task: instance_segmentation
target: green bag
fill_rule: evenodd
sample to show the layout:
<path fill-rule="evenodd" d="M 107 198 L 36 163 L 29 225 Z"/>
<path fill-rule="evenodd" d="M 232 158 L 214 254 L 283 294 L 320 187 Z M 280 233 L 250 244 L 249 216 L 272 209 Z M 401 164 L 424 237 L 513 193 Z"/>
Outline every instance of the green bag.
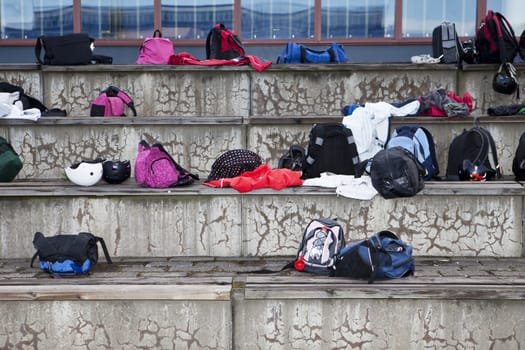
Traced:
<path fill-rule="evenodd" d="M 0 137 L 0 182 L 9 182 L 13 180 L 22 168 L 23 165 L 21 160 L 18 155 L 14 150 L 12 146 L 2 137 Z"/>

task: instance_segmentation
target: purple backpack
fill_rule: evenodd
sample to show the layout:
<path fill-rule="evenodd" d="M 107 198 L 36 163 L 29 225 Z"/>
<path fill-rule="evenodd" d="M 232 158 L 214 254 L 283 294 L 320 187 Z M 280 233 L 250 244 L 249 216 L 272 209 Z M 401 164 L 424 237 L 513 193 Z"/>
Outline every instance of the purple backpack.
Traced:
<path fill-rule="evenodd" d="M 174 48 L 173 44 L 171 40 L 167 38 L 163 38 L 161 33 L 158 29 L 154 31 L 153 37 L 146 38 L 140 48 L 139 55 L 136 61 L 136 64 L 168 64 L 171 56 L 174 55 Z"/>
<path fill-rule="evenodd" d="M 106 90 L 102 91 L 98 97 L 91 103 L 90 116 L 99 116 L 110 117 L 125 116 L 126 107 L 129 107 L 132 111 L 134 116 L 138 116 L 133 101 L 129 95 L 115 86 L 109 86 Z"/>
<path fill-rule="evenodd" d="M 138 154 L 135 163 L 135 181 L 139 184 L 145 187 L 158 188 L 164 188 L 191 184 L 195 180 L 199 180 L 198 176 L 190 173 L 175 162 L 168 152 L 164 148 L 159 142 L 150 146 L 146 141 L 142 140 L 138 146 Z"/>

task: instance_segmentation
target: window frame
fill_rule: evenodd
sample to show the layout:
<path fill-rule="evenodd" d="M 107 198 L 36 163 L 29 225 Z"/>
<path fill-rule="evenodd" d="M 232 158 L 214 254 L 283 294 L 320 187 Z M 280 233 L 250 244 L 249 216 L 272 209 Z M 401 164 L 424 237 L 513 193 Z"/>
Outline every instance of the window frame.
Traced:
<path fill-rule="evenodd" d="M 377 46 L 421 44 L 427 44 L 431 43 L 431 38 L 402 38 L 402 18 L 403 0 L 395 0 L 394 38 L 336 38 L 337 41 L 343 44 L 350 45 Z M 324 45 L 333 41 L 333 39 L 323 39 L 321 33 L 322 29 L 321 20 L 321 4 L 322 0 L 314 0 L 315 11 L 314 16 L 314 38 L 299 38 L 295 41 L 306 44 L 314 44 Z M 136 46 L 142 43 L 143 39 L 96 39 L 97 46 Z M 241 37 L 244 46 L 277 46 L 282 45 L 289 41 L 288 39 L 245 39 Z M 81 0 L 73 0 L 73 28 L 74 32 L 81 32 Z M 0 39 L 0 46 L 30 46 L 34 45 L 35 38 L 29 39 Z M 241 22 L 241 0 L 234 0 L 234 31 L 240 34 Z M 477 8 L 476 13 L 476 23 L 480 23 L 487 11 L 487 0 L 476 0 L 476 4 Z M 154 22 L 155 28 L 161 28 L 161 0 L 154 0 Z M 178 45 L 185 46 L 202 46 L 205 39 L 174 39 Z"/>

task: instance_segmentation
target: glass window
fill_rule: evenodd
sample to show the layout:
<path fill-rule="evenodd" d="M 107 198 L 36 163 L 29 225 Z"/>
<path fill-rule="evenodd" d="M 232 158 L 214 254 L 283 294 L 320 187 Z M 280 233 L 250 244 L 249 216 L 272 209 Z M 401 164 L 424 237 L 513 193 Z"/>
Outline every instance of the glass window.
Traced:
<path fill-rule="evenodd" d="M 141 39 L 152 35 L 154 30 L 154 7 L 153 0 L 81 0 L 81 27 L 83 32 L 87 32 L 92 37 L 102 39 Z"/>
<path fill-rule="evenodd" d="M 395 9 L 395 0 L 366 0 L 362 1 L 352 0 L 324 0 L 322 3 L 322 37 L 326 39 L 339 38 L 387 38 L 394 37 Z"/>
<path fill-rule="evenodd" d="M 177 39 L 205 39 L 213 26 L 218 23 L 222 23 L 228 28 L 233 29 L 233 24 L 234 16 L 233 12 L 234 8 L 233 0 L 214 0 L 210 1 L 200 0 L 162 0 L 161 9 L 161 15 L 163 35 Z"/>
<path fill-rule="evenodd" d="M 522 0 L 487 0 L 487 8 L 500 13 L 504 15 L 510 23 L 515 33 L 518 38 L 525 29 L 525 16 L 522 15 L 525 11 L 525 2 Z"/>
<path fill-rule="evenodd" d="M 36 38 L 41 35 L 61 35 L 73 32 L 73 0 L 0 0 L 0 38 L 5 39 L 21 39 Z"/>
<path fill-rule="evenodd" d="M 283 39 L 306 38 L 313 38 L 314 34 L 314 0 L 305 0 L 301 1 L 291 0 L 241 0 L 241 20 L 242 24 L 241 35 L 242 39 Z"/>
<path fill-rule="evenodd" d="M 455 23 L 456 29 L 459 36 L 474 37 L 476 32 L 477 25 L 476 20 L 476 0 L 444 0 L 440 1 L 432 0 L 403 0 L 402 30 L 402 36 L 405 38 L 431 38 L 433 29 L 445 20 L 451 22 Z"/>

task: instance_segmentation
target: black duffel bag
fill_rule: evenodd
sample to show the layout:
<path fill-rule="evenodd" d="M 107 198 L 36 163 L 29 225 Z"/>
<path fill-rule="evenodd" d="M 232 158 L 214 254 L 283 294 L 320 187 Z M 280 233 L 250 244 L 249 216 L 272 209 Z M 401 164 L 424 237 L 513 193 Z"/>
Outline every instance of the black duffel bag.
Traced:
<path fill-rule="evenodd" d="M 38 63 L 48 65 L 81 65 L 90 64 L 93 58 L 91 44 L 94 43 L 94 39 L 89 37 L 88 33 L 74 33 L 61 36 L 45 36 L 45 35 L 38 37 L 35 46 L 35 53 Z M 42 49 L 44 49 L 44 56 L 42 61 Z"/>

